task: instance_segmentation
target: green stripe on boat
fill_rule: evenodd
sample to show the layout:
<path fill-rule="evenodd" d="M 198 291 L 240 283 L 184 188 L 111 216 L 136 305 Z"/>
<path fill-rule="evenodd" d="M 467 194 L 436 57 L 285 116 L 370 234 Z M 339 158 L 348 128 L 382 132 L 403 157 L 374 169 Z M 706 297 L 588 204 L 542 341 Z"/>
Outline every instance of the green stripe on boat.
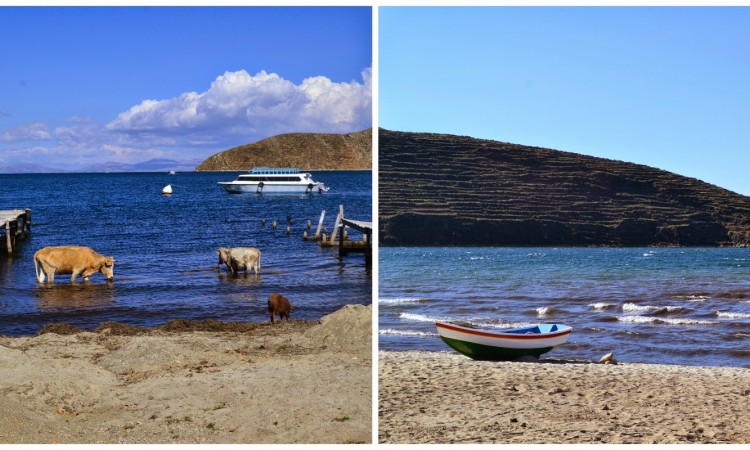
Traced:
<path fill-rule="evenodd" d="M 532 348 L 528 349 L 508 348 L 489 346 L 440 336 L 443 341 L 449 346 L 455 350 L 475 360 L 502 361 L 510 361 L 525 356 L 532 356 L 538 358 L 542 354 L 550 351 L 555 347 Z"/>

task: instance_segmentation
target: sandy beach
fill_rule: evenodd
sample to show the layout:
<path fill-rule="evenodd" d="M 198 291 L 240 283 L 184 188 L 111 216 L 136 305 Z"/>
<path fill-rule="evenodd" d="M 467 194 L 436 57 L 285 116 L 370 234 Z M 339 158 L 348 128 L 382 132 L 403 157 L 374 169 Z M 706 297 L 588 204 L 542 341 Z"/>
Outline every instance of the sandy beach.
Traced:
<path fill-rule="evenodd" d="M 317 322 L 293 321 L 287 323 L 223 324 L 216 322 L 187 323 L 179 321 L 152 330 L 104 324 L 94 331 L 72 333 L 64 327 L 32 337 L 0 337 L 0 443 L 370 443 L 372 434 L 372 393 L 371 306 L 349 305 Z"/>
<path fill-rule="evenodd" d="M 649 364 L 629 364 L 605 365 L 582 361 L 565 361 L 549 356 L 538 362 L 478 362 L 454 352 L 379 352 L 379 443 L 746 443 L 750 442 L 750 369 L 722 367 L 696 367 Z"/>

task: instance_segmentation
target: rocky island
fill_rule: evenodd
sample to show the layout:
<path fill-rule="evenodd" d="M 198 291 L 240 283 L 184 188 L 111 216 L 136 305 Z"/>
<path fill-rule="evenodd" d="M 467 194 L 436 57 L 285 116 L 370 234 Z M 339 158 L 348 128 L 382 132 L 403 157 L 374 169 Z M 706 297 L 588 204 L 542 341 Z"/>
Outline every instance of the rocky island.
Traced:
<path fill-rule="evenodd" d="M 643 165 L 588 156 L 568 152 L 454 135 L 404 132 L 379 129 L 379 201 L 380 243 L 388 246 L 750 246 L 750 198 L 702 181 Z"/>
<path fill-rule="evenodd" d="M 372 170 L 372 128 L 358 132 L 345 134 L 303 133 L 292 133 L 275 136 L 253 143 L 240 146 L 220 152 L 208 158 L 197 167 L 195 171 L 245 171 L 258 166 L 283 167 L 294 167 L 306 170 Z"/>

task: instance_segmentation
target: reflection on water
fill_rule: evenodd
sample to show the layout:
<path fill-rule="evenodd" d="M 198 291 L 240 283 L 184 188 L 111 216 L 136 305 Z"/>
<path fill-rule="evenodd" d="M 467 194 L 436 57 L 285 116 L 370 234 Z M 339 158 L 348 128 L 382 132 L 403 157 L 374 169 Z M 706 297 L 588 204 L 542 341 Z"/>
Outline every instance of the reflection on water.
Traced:
<path fill-rule="evenodd" d="M 114 298 L 114 288 L 113 283 L 94 283 L 89 281 L 70 284 L 40 284 L 34 293 L 39 309 L 58 308 L 85 308 L 100 307 L 112 302 Z"/>

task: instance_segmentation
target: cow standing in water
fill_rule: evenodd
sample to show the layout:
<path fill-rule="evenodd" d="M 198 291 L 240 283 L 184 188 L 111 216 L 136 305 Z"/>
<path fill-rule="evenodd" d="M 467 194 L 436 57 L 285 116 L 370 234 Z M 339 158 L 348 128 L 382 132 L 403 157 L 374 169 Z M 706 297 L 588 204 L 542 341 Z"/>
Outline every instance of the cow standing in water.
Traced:
<path fill-rule="evenodd" d="M 245 270 L 247 274 L 254 270 L 256 278 L 259 277 L 261 253 L 259 249 L 251 247 L 245 247 L 225 248 L 223 247 L 218 249 L 218 266 L 224 263 L 232 274 L 236 274 L 241 270 Z"/>
<path fill-rule="evenodd" d="M 43 283 L 46 275 L 50 283 L 54 283 L 54 274 L 71 274 L 71 281 L 75 282 L 79 274 L 86 282 L 94 273 L 101 272 L 108 281 L 113 281 L 114 258 L 101 255 L 90 248 L 79 246 L 61 246 L 59 247 L 46 247 L 34 253 L 35 274 L 39 283 Z"/>

